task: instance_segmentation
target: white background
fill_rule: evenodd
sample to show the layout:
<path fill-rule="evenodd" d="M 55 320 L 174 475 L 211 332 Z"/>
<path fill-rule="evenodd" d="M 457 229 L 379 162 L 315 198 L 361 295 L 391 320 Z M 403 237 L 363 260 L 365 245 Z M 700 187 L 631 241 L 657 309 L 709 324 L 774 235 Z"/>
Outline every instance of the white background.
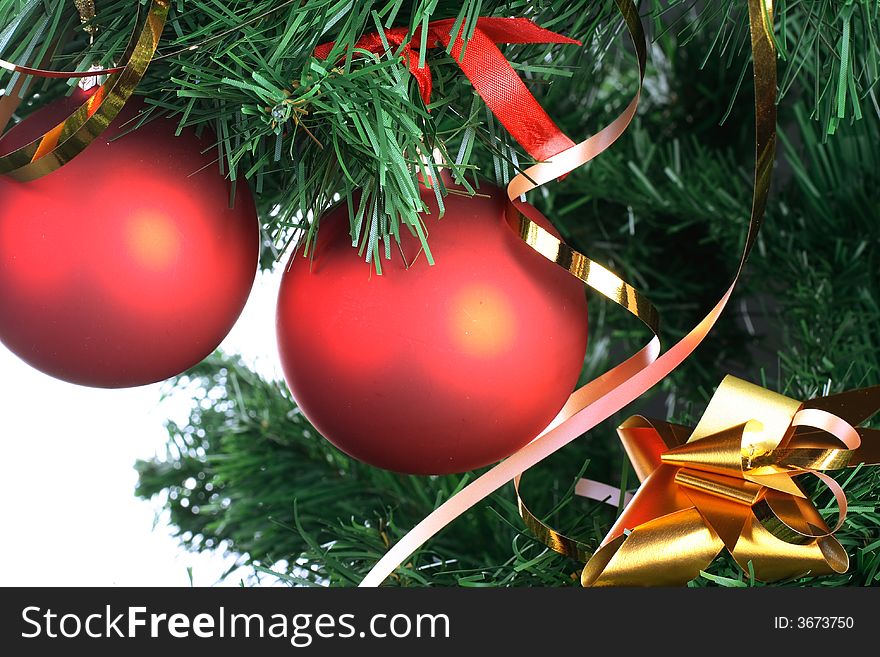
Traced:
<path fill-rule="evenodd" d="M 163 422 L 170 416 L 182 422 L 187 416 L 190 400 L 182 395 L 160 403 L 161 384 L 126 390 L 94 390 L 60 382 L 35 371 L 0 345 L 0 506 L 2 533 L 0 540 L 0 586 L 90 586 L 113 585 L 144 586 L 189 586 L 188 566 L 192 569 L 192 582 L 198 586 L 213 585 L 234 561 L 216 554 L 192 554 L 181 549 L 160 511 L 159 501 L 144 502 L 133 495 L 137 476 L 133 468 L 135 460 L 163 453 L 167 436 Z M 221 347 L 230 353 L 240 353 L 264 375 L 279 376 L 274 328 L 276 295 L 280 276 L 276 274 L 260 275 L 242 317 Z M 241 568 L 223 584 L 236 585 L 253 570 Z"/>

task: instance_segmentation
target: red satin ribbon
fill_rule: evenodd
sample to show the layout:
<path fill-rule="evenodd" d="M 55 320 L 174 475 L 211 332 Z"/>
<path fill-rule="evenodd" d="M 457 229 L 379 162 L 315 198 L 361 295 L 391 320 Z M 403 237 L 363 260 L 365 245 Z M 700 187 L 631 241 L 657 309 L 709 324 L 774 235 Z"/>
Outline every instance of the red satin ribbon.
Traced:
<path fill-rule="evenodd" d="M 580 45 L 580 42 L 542 28 L 526 18 L 492 18 L 482 17 L 477 20 L 474 32 L 462 54 L 463 44 L 463 29 L 459 29 L 450 52 L 472 84 L 496 117 L 523 148 L 537 161 L 544 161 L 575 145 L 558 127 L 541 106 L 511 66 L 496 44 L 501 43 L 559 43 Z M 393 28 L 385 30 L 384 36 L 389 46 L 406 59 L 411 73 L 417 81 L 422 99 L 427 106 L 430 102 L 432 86 L 431 72 L 428 66 L 420 67 L 421 26 L 410 36 L 407 28 Z M 455 22 L 452 18 L 430 22 L 427 29 L 427 47 L 449 47 Z M 355 44 L 356 48 L 379 54 L 387 50 L 379 33 L 372 33 L 364 36 Z M 335 42 L 318 45 L 314 53 L 317 58 L 326 59 L 332 54 Z"/>
<path fill-rule="evenodd" d="M 16 64 L 0 59 L 0 69 L 4 69 L 9 71 L 43 78 L 60 79 L 68 79 L 83 78 L 101 76 L 106 76 L 123 71 L 125 67 L 115 67 L 103 69 L 91 69 L 84 71 L 56 71 L 38 68 L 34 68 Z"/>

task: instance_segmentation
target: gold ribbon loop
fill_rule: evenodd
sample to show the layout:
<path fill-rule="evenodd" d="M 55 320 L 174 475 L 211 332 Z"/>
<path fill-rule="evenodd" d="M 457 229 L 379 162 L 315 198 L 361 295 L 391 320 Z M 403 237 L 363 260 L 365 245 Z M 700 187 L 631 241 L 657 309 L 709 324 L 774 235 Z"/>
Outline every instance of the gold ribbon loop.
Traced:
<path fill-rule="evenodd" d="M 682 576 L 693 579 L 711 563 L 724 546 L 719 536 L 696 509 L 690 507 L 642 524 L 627 536 L 620 536 L 598 550 L 582 571 L 581 582 L 584 587 L 595 586 L 643 586 L 645 570 L 652 572 L 655 584 L 659 586 L 670 586 L 679 584 Z"/>
<path fill-rule="evenodd" d="M 140 32 L 136 30 L 128 51 L 127 62 L 120 72 L 114 74 L 69 117 L 40 138 L 0 158 L 0 175 L 7 175 L 19 181 L 33 180 L 56 170 L 80 153 L 102 133 L 116 117 L 143 77 L 157 48 L 169 10 L 169 0 L 152 0 L 145 22 Z M 17 102 L 13 96 L 6 96 L 0 102 Z M 91 72 L 86 75 L 97 75 Z"/>
<path fill-rule="evenodd" d="M 682 467 L 675 475 L 674 483 L 693 489 L 721 497 L 731 501 L 749 505 L 757 504 L 765 488 L 757 484 L 741 479 L 720 475 L 713 475 Z"/>
<path fill-rule="evenodd" d="M 670 449 L 661 455 L 661 461 L 666 464 L 687 467 L 693 467 L 707 472 L 739 478 L 743 477 L 744 463 L 750 450 L 745 448 L 746 438 L 750 426 L 759 425 L 759 423 L 752 421 L 719 432 L 699 440 L 691 441 L 683 445 Z"/>

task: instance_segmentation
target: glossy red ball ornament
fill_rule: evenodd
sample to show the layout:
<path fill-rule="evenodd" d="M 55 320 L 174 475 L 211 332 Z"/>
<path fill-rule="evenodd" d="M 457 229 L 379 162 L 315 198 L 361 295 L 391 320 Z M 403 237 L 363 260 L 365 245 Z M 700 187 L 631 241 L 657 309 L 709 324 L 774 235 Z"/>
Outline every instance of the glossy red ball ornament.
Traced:
<path fill-rule="evenodd" d="M 281 284 L 277 316 L 278 345 L 285 378 L 303 414 L 332 443 L 351 456 L 378 467 L 406 473 L 436 474 L 466 471 L 498 461 L 525 445 L 555 417 L 577 383 L 587 344 L 587 306 L 583 285 L 567 272 L 532 250 L 509 228 L 505 217 L 509 202 L 501 189 L 484 187 L 476 198 L 451 193 L 445 200 L 446 214 L 440 219 L 433 191 L 421 190 L 431 212 L 423 217 L 436 265 L 429 265 L 417 238 L 401 228 L 402 255 L 395 246 L 380 275 L 351 246 L 348 208 L 341 204 L 322 217 L 313 255 L 293 255 Z M 551 225 L 534 210 L 535 220 L 551 231 Z"/>
<path fill-rule="evenodd" d="M 254 203 L 246 184 L 238 184 L 234 209 L 229 207 L 230 183 L 220 172 L 211 136 L 200 138 L 189 128 L 175 138 L 176 120 L 154 119 L 135 131 L 129 122 L 144 104 L 132 99 L 112 125 L 80 155 L 50 175 L 25 183 L 0 176 L 0 341 L 30 365 L 54 377 L 82 385 L 112 388 L 148 384 L 179 374 L 212 352 L 232 327 L 243 308 L 255 278 L 259 248 L 259 228 Z M 67 117 L 86 98 L 82 91 L 72 97 L 61 99 L 34 113 L 0 140 L 0 153 L 8 153 L 36 138 Z"/>

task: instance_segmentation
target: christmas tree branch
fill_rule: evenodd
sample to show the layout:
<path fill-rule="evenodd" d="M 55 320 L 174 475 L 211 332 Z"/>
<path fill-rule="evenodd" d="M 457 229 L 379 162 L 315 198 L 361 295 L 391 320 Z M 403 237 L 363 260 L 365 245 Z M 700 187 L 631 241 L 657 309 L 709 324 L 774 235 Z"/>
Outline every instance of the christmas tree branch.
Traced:
<path fill-rule="evenodd" d="M 261 218 L 275 245 L 266 258 L 267 265 L 303 229 L 313 239 L 317 217 L 339 198 L 348 199 L 363 191 L 351 214 L 353 242 L 364 258 L 373 259 L 383 238 L 394 240 L 402 226 L 419 234 L 421 203 L 417 182 L 435 149 L 460 181 L 468 171 L 503 183 L 527 157 L 511 149 L 509 139 L 475 103 L 474 92 L 452 58 L 437 48 L 420 53 L 436 77 L 430 113 L 423 104 L 404 63 L 392 53 L 353 56 L 353 46 L 364 33 L 405 25 L 411 32 L 435 19 L 451 18 L 466 37 L 473 32 L 477 16 L 526 16 L 544 27 L 584 40 L 585 48 L 511 45 L 504 50 L 567 133 L 580 138 L 599 124 L 584 125 L 582 112 L 555 111 L 590 98 L 607 72 L 626 68 L 604 65 L 621 51 L 614 37 L 620 23 L 611 0 L 571 0 L 567 2 L 407 0 L 312 0 L 251 2 L 190 0 L 174 4 L 157 60 L 140 90 L 150 104 L 179 118 L 180 124 L 214 131 L 218 158 L 229 176 L 249 178 L 258 192 Z M 878 5 L 870 0 L 846 2 L 778 2 L 777 39 L 782 59 L 782 90 L 808 98 L 809 116 L 820 121 L 826 133 L 877 108 L 874 86 L 878 78 Z M 129 0 L 105 0 L 97 3 L 97 17 L 86 26 L 97 28 L 92 46 L 72 3 L 45 3 L 35 0 L 0 0 L 0 57 L 17 62 L 35 62 L 53 44 L 59 45 L 49 66 L 80 69 L 118 62 L 136 20 Z M 642 9 L 654 25 L 656 42 L 673 57 L 696 39 L 702 43 L 696 67 L 716 58 L 739 74 L 723 94 L 735 99 L 748 58 L 745 6 L 736 0 L 709 3 L 653 2 Z M 64 83 L 37 81 L 28 91 L 42 91 L 20 110 L 25 113 L 64 90 Z M 316 45 L 333 40 L 343 60 L 319 61 L 312 55 Z M 0 70 L 0 85 L 11 89 L 15 75 Z M 631 89 L 622 89 L 607 102 L 620 102 Z"/>
<path fill-rule="evenodd" d="M 580 474 L 619 485 L 628 467 L 613 428 L 630 413 L 644 413 L 681 422 L 696 421 L 723 375 L 730 372 L 800 399 L 880 383 L 880 251 L 876 208 L 880 202 L 880 115 L 865 112 L 861 121 L 841 123 L 832 139 L 814 114 L 807 92 L 789 94 L 780 106 L 780 145 L 776 181 L 760 241 L 727 314 L 697 354 L 636 404 L 530 471 L 525 479 L 530 507 L 548 512 L 547 521 L 595 545 L 616 516 L 613 506 L 570 499 L 569 490 Z M 234 358 L 217 355 L 181 381 L 181 393 L 194 399 L 189 421 L 169 427 L 169 454 L 139 463 L 139 496 L 160 495 L 184 544 L 193 549 L 228 549 L 264 572 L 276 572 L 292 584 L 354 585 L 395 541 L 456 490 L 468 477 L 405 477 L 357 463 L 324 441 L 300 415 L 283 385 L 262 380 Z M 747 216 L 753 143 L 750 98 L 731 95 L 741 71 L 718 58 L 705 59 L 715 35 L 694 36 L 684 48 L 673 31 L 658 40 L 639 121 L 609 152 L 535 197 L 569 242 L 636 282 L 661 309 L 666 344 L 691 327 L 727 284 Z M 578 564 L 547 550 L 527 533 L 517 514 L 512 489 L 507 487 L 447 528 L 388 582 L 398 586 L 577 585 Z M 784 586 L 876 585 L 880 571 L 880 468 L 863 468 L 838 475 L 851 503 L 847 524 L 837 535 L 853 560 L 848 574 L 789 581 Z M 559 115 L 580 126 L 613 115 L 633 81 L 631 63 L 608 50 L 604 74 L 577 95 L 559 83 L 547 90 Z M 645 336 L 623 312 L 590 298 L 590 343 L 582 377 L 590 380 L 642 344 Z M 473 125 L 473 146 L 502 159 L 508 155 L 479 123 L 484 112 L 472 103 L 440 111 Z M 750 586 L 756 583 L 729 561 L 720 558 L 693 586 Z M 818 495 L 820 510 L 828 500 Z"/>

